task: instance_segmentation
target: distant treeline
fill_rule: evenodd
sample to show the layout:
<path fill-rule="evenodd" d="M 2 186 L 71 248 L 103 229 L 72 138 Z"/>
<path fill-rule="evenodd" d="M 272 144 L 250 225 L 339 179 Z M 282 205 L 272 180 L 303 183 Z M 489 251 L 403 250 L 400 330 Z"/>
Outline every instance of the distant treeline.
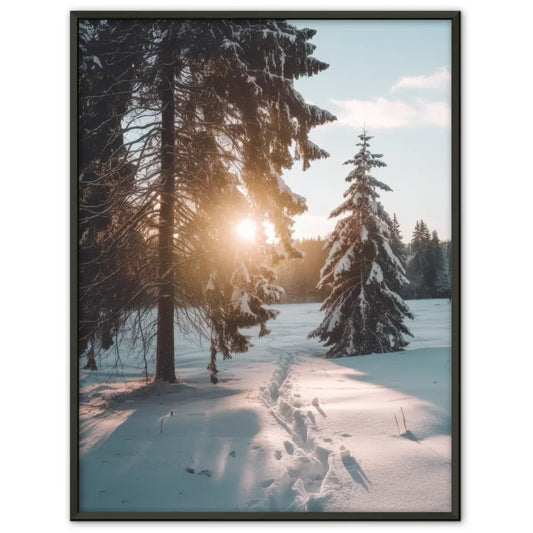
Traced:
<path fill-rule="evenodd" d="M 309 239 L 299 240 L 295 242 L 295 248 L 303 253 L 303 258 L 284 260 L 276 266 L 277 282 L 284 288 L 285 292 L 282 303 L 296 303 L 321 302 L 326 298 L 329 293 L 329 288 L 323 288 L 319 290 L 316 287 L 320 278 L 320 272 L 325 263 L 328 254 L 328 250 L 324 249 L 325 239 L 318 237 L 314 239 Z"/>
<path fill-rule="evenodd" d="M 399 290 L 400 296 L 405 299 L 445 298 L 451 297 L 451 241 L 440 241 L 436 231 L 431 232 L 423 220 L 417 222 L 411 241 L 404 245 L 406 262 L 406 274 L 410 283 Z M 317 289 L 316 286 L 320 278 L 320 272 L 326 261 L 329 252 L 324 248 L 327 239 L 319 237 L 295 241 L 295 247 L 304 254 L 302 259 L 296 259 L 284 260 L 276 267 L 277 281 L 285 290 L 285 294 L 282 303 L 299 303 L 322 302 L 329 293 L 327 288 Z"/>
<path fill-rule="evenodd" d="M 444 298 L 451 298 L 451 242 L 441 242 L 436 231 L 431 232 L 422 220 L 416 223 L 411 242 L 407 245 L 406 266 L 406 273 L 410 283 L 401 288 L 399 294 L 405 299 Z"/>

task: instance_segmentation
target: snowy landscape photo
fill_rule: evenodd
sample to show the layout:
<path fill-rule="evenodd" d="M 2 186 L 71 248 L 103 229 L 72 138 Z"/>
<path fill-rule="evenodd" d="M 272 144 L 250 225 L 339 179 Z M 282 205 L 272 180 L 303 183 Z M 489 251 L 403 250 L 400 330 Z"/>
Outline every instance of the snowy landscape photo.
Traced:
<path fill-rule="evenodd" d="M 319 18 L 203 18 L 123 15 L 72 13 L 74 71 L 76 166 L 73 177 L 76 239 L 73 380 L 72 519 L 307 519 L 458 519 L 458 309 L 458 238 L 457 95 L 458 12 L 333 19 Z"/>

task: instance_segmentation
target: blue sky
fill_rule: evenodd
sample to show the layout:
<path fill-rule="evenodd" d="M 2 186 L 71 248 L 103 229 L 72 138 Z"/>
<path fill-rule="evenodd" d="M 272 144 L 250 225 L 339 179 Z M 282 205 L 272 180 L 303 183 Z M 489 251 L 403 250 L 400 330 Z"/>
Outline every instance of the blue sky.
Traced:
<path fill-rule="evenodd" d="M 355 154 L 357 137 L 364 122 L 373 137 L 371 147 L 374 152 L 381 153 L 388 166 L 375 172 L 375 176 L 391 186 L 394 192 L 383 192 L 380 199 L 389 214 L 396 213 L 403 231 L 404 241 L 409 241 L 417 219 L 424 219 L 431 230 L 436 229 L 442 241 L 451 236 L 451 142 L 450 115 L 451 26 L 449 21 L 391 21 L 305 20 L 292 22 L 299 27 L 315 28 L 317 33 L 311 42 L 317 46 L 314 56 L 330 64 L 329 69 L 315 76 L 295 81 L 295 86 L 306 100 L 334 113 L 338 119 L 336 123 L 311 130 L 311 140 L 329 152 L 331 157 L 327 160 L 315 161 L 305 173 L 298 164 L 284 175 L 285 182 L 297 193 L 307 197 L 308 211 L 295 220 L 295 238 L 323 236 L 333 229 L 334 221 L 328 221 L 329 212 L 340 203 L 347 185 L 344 179 L 351 168 L 341 164 Z"/>

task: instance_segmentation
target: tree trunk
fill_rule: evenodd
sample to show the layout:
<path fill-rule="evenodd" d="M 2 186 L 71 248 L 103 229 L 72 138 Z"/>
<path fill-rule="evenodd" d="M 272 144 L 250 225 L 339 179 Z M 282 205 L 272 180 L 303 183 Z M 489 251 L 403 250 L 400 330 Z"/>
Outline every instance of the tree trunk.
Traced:
<path fill-rule="evenodd" d="M 210 363 L 208 367 L 210 371 L 210 380 L 212 384 L 217 384 L 218 380 L 217 376 L 218 370 L 216 364 L 216 356 L 217 352 L 214 341 L 212 338 L 211 342 L 210 359 Z"/>
<path fill-rule="evenodd" d="M 97 365 L 95 360 L 94 349 L 94 345 L 92 339 L 91 342 L 91 346 L 87 354 L 87 356 L 86 365 L 82 368 L 85 370 L 97 370 Z"/>
<path fill-rule="evenodd" d="M 170 382 L 176 382 L 174 356 L 174 317 L 173 262 L 172 251 L 174 220 L 174 191 L 175 165 L 174 142 L 175 133 L 174 128 L 174 118 L 175 108 L 173 90 L 173 83 L 174 71 L 170 44 L 168 40 L 161 53 L 160 59 L 162 71 L 161 96 L 162 112 L 161 153 L 161 180 L 159 230 L 159 277 L 158 316 L 156 373 L 155 379 Z"/>

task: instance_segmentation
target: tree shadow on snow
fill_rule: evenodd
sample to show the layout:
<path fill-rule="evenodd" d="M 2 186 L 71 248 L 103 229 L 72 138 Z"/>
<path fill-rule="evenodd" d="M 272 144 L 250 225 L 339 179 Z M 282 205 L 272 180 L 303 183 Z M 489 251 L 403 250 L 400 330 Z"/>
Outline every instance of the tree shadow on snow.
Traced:
<path fill-rule="evenodd" d="M 423 349 L 387 354 L 378 354 L 361 358 L 357 357 L 349 357 L 330 360 L 336 364 L 352 370 L 343 377 L 358 382 L 362 382 L 393 390 L 409 397 L 418 398 L 426 403 L 424 409 L 431 415 L 434 422 L 431 428 L 425 428 L 426 434 L 434 434 L 451 435 L 451 372 L 449 364 L 450 354 L 450 348 L 423 348 Z M 425 438 L 412 436 L 404 436 L 410 440 Z M 406 412 L 408 423 L 415 424 L 417 420 L 410 420 Z"/>
<path fill-rule="evenodd" d="M 234 495 L 227 487 L 239 487 L 243 478 L 263 476 L 260 458 L 251 450 L 250 443 L 260 430 L 256 412 L 247 409 L 213 410 L 216 405 L 213 399 L 236 394 L 241 391 L 230 390 L 214 387 L 200 391 L 199 398 L 194 398 L 195 389 L 177 385 L 174 391 L 160 397 L 152 394 L 133 403 L 119 402 L 114 404 L 135 410 L 104 439 L 90 449 L 79 461 L 80 509 L 88 511 L 176 511 L 191 510 L 234 511 Z M 186 397 L 186 403 L 180 403 L 180 394 Z M 199 501 L 203 501 L 202 509 L 197 509 Z M 249 471 L 251 461 L 256 465 Z"/>
<path fill-rule="evenodd" d="M 99 405 L 93 407 L 97 412 L 80 420 L 80 444 L 84 430 L 91 432 L 100 424 L 116 424 L 113 420 L 118 412 L 132 412 L 109 433 L 105 432 L 103 437 L 98 439 L 84 454 L 84 460 L 89 459 L 92 453 L 106 443 L 110 446 L 114 446 L 116 438 L 131 441 L 135 439 L 130 435 L 123 437 L 122 433 L 135 433 L 135 425 L 147 426 L 146 419 L 150 420 L 154 428 L 161 427 L 160 422 L 162 417 L 174 416 L 179 416 L 183 406 L 188 412 L 193 404 L 199 401 L 206 401 L 210 403 L 218 399 L 242 393 L 243 389 L 231 389 L 209 386 L 202 389 L 189 384 L 179 383 L 173 384 L 161 382 L 153 382 L 141 387 L 115 393 L 102 400 Z"/>

